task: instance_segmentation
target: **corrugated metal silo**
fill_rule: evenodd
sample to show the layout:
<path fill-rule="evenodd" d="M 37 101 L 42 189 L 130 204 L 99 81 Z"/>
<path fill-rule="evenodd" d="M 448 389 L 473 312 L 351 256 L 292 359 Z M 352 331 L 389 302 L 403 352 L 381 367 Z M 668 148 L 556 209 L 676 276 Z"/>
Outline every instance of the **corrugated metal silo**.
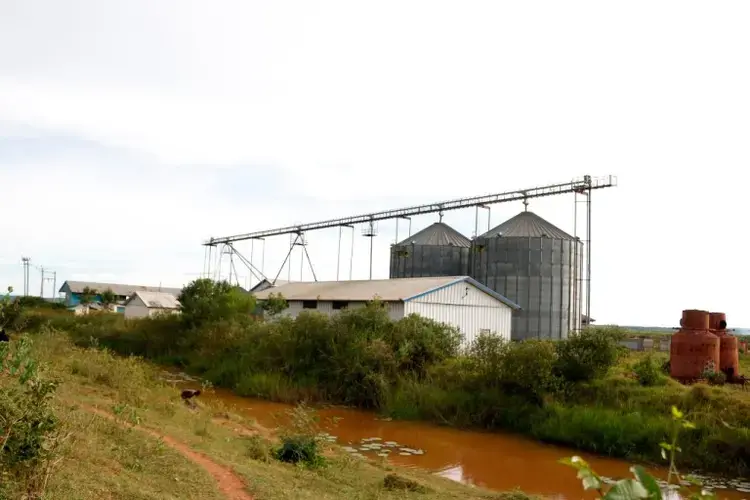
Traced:
<path fill-rule="evenodd" d="M 545 339 L 566 339 L 569 332 L 581 327 L 580 300 L 580 280 L 583 257 L 583 244 L 577 239 L 532 212 L 524 211 L 475 239 L 471 254 L 471 276 L 487 286 L 520 305 L 522 310 L 513 314 L 512 339 L 540 338 Z"/>
<path fill-rule="evenodd" d="M 443 222 L 437 222 L 396 244 L 391 246 L 390 278 L 397 278 L 468 275 L 469 267 L 469 256 L 471 241 L 460 233 Z"/>

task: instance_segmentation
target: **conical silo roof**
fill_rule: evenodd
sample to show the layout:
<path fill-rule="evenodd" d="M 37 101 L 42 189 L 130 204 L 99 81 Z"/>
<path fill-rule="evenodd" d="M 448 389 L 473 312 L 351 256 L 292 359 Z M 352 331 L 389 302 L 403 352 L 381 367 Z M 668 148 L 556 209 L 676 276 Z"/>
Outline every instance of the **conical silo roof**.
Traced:
<path fill-rule="evenodd" d="M 575 238 L 556 226 L 532 212 L 524 211 L 497 226 L 480 236 L 480 238 L 484 238 L 495 237 L 499 235 L 503 237 L 546 237 L 567 240 L 574 240 Z"/>
<path fill-rule="evenodd" d="M 471 246 L 471 240 L 443 222 L 437 222 L 401 241 L 397 245 L 408 245 L 445 246 L 465 247 L 467 248 Z"/>

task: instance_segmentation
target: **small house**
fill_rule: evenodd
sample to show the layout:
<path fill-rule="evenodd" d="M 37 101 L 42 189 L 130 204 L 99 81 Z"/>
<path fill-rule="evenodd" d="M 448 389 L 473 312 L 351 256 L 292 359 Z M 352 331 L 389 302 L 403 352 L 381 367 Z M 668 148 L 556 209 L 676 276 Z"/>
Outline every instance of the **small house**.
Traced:
<path fill-rule="evenodd" d="M 159 314 L 176 314 L 180 312 L 180 304 L 175 294 L 164 292 L 137 291 L 127 299 L 124 305 L 124 314 L 126 318 L 137 318 L 152 317 Z"/>

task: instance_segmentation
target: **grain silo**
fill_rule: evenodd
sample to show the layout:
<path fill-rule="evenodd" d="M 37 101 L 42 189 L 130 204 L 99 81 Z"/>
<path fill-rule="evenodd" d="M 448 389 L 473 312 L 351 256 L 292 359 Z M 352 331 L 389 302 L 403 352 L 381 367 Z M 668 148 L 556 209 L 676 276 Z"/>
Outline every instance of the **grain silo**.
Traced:
<path fill-rule="evenodd" d="M 471 276 L 492 289 L 520 305 L 522 310 L 513 315 L 512 339 L 565 339 L 570 331 L 580 328 L 581 311 L 580 307 L 581 287 L 580 275 L 583 261 L 583 244 L 577 239 L 532 212 L 524 211 L 475 239 L 471 254 Z"/>
<path fill-rule="evenodd" d="M 455 276 L 468 275 L 469 267 L 469 256 L 471 241 L 460 233 L 443 222 L 437 222 L 396 244 L 391 246 L 390 278 L 430 277 L 435 276 Z"/>

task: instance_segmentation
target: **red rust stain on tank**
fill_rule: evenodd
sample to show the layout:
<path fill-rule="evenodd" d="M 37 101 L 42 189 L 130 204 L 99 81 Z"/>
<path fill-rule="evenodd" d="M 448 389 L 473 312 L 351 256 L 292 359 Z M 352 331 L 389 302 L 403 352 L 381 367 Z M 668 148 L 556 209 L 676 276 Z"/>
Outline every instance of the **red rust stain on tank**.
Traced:
<path fill-rule="evenodd" d="M 681 325 L 682 329 L 697 330 L 709 330 L 709 314 L 707 311 L 699 310 L 683 310 Z"/>
<path fill-rule="evenodd" d="M 726 313 L 712 312 L 709 315 L 709 325 L 710 330 L 714 331 L 725 330 L 726 328 Z"/>
<path fill-rule="evenodd" d="M 700 310 L 684 310 L 682 314 L 681 327 L 680 331 L 672 335 L 670 350 L 670 373 L 673 378 L 684 381 L 699 379 L 706 368 L 718 369 L 720 362 L 720 339 L 709 331 L 709 312 Z"/>
<path fill-rule="evenodd" d="M 720 341 L 720 354 L 719 369 L 726 374 L 728 378 L 738 377 L 739 373 L 739 342 L 737 338 L 731 335 L 727 329 L 726 314 L 718 312 L 713 312 L 709 314 L 711 331 L 719 337 Z"/>

